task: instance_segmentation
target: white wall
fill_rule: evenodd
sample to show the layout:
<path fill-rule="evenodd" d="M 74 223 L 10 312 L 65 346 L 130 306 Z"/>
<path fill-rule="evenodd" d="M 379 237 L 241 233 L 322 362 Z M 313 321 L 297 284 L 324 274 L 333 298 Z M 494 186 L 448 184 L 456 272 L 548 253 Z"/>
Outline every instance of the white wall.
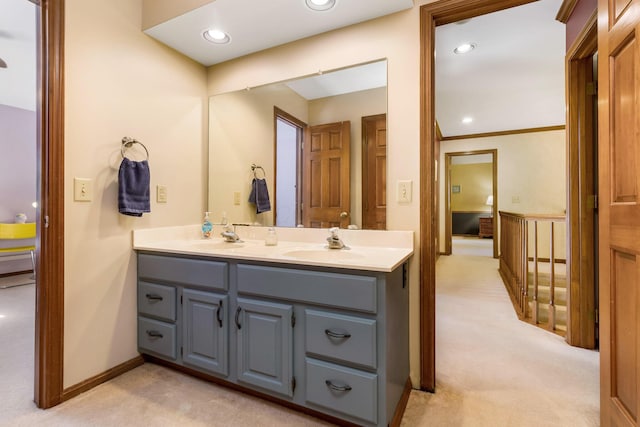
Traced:
<path fill-rule="evenodd" d="M 213 95 L 314 74 L 321 70 L 325 71 L 382 59 L 388 59 L 388 109 L 387 113 L 388 157 L 387 181 L 388 185 L 387 226 L 390 230 L 414 230 L 416 251 L 410 263 L 410 336 L 411 376 L 414 386 L 419 384 L 420 357 L 419 336 L 419 263 L 420 251 L 418 246 L 420 225 L 419 194 L 420 162 L 420 74 L 419 5 L 430 2 L 417 0 L 413 9 L 305 39 L 236 59 L 209 68 L 209 94 Z M 395 184 L 397 180 L 413 180 L 413 202 L 401 205 L 395 202 Z"/>
<path fill-rule="evenodd" d="M 140 30 L 142 0 L 66 0 L 65 45 L 65 273 L 64 386 L 69 387 L 137 356 L 136 333 L 136 262 L 131 239 L 131 230 L 138 228 L 200 223 L 206 200 L 207 129 L 206 72 L 203 67 L 144 35 Z M 117 171 L 120 161 L 120 141 L 123 136 L 135 137 L 144 143 L 150 152 L 151 194 L 155 195 L 156 183 L 168 186 L 168 204 L 157 204 L 153 198 L 150 213 L 138 218 L 121 215 L 117 209 Z M 81 203 L 73 201 L 73 177 L 90 178 L 93 182 L 93 201 Z"/>
<path fill-rule="evenodd" d="M 440 164 L 444 165 L 445 153 L 492 149 L 497 149 L 498 176 L 497 180 L 498 210 L 526 214 L 564 214 L 566 207 L 566 165 L 565 130 L 549 131 L 448 141 L 441 142 L 441 151 Z M 445 169 L 441 168 L 439 182 L 441 199 L 440 214 L 440 250 L 444 252 L 445 220 L 445 178 Z M 557 256 L 564 258 L 564 239 L 556 239 L 558 251 Z M 547 254 L 549 245 L 541 242 L 541 246 Z M 564 228 L 559 228 L 558 236 L 564 232 Z"/>

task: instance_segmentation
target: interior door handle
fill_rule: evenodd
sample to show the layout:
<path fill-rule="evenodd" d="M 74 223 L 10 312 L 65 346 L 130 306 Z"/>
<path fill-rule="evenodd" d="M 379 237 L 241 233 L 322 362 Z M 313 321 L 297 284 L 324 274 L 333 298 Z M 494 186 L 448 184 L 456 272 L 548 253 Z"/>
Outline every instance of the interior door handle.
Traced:
<path fill-rule="evenodd" d="M 344 211 L 340 213 L 340 217 L 343 218 L 347 218 L 349 215 L 349 213 L 345 211 Z"/>

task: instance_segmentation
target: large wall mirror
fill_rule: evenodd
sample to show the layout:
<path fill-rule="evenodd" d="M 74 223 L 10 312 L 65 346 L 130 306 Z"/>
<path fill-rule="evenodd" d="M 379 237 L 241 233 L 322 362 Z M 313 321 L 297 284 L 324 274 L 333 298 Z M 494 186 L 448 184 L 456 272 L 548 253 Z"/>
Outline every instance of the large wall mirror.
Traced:
<path fill-rule="evenodd" d="M 212 96 L 209 101 L 209 208 L 216 223 L 225 212 L 230 222 L 269 226 L 342 227 L 377 229 L 386 229 L 386 159 L 387 61 L 378 61 L 296 79 Z"/>

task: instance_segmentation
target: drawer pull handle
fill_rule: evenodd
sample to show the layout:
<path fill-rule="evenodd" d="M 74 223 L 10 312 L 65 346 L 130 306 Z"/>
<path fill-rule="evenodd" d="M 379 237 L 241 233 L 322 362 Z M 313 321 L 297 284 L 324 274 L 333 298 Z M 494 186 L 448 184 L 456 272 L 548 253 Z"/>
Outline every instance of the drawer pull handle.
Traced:
<path fill-rule="evenodd" d="M 325 334 L 330 337 L 333 338 L 345 339 L 351 337 L 351 334 L 347 333 L 345 333 L 335 332 L 329 329 L 325 329 Z"/>
<path fill-rule="evenodd" d="M 162 301 L 163 299 L 163 297 L 159 295 L 155 294 L 145 294 L 146 298 L 152 301 Z"/>
<path fill-rule="evenodd" d="M 242 326 L 239 322 L 239 317 L 242 310 L 241 307 L 238 307 L 236 311 L 235 318 L 235 323 L 238 330 L 239 330 L 243 327 Z"/>
<path fill-rule="evenodd" d="M 325 382 L 327 386 L 328 387 L 333 390 L 337 391 L 344 392 L 352 390 L 352 388 L 348 385 L 338 385 L 334 384 L 331 380 L 326 380 Z"/>
<path fill-rule="evenodd" d="M 163 336 L 160 332 L 153 330 L 147 330 L 146 333 L 147 333 L 149 337 L 158 338 L 163 338 Z"/>
<path fill-rule="evenodd" d="M 222 321 L 221 312 L 223 304 L 223 303 L 221 300 L 216 313 L 217 322 L 218 320 L 219 327 L 221 327 L 223 326 Z"/>

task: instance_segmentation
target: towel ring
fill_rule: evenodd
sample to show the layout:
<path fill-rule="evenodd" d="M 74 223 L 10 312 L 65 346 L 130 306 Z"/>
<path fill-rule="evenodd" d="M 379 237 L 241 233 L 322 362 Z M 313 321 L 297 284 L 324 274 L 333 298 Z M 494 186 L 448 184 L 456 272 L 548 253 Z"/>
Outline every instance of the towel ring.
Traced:
<path fill-rule="evenodd" d="M 126 158 L 125 153 L 125 151 L 129 148 L 134 144 L 140 144 L 143 148 L 144 149 L 146 154 L 146 160 L 150 159 L 149 158 L 149 154 L 148 150 L 144 144 L 137 140 L 133 138 L 127 137 L 123 137 L 122 140 L 121 150 L 121 154 L 123 158 Z"/>
<path fill-rule="evenodd" d="M 266 178 L 266 173 L 262 167 L 255 164 L 251 164 L 251 169 L 254 175 L 254 178 L 258 178 L 257 173 L 257 169 L 261 170 L 263 175 L 262 179 Z"/>

